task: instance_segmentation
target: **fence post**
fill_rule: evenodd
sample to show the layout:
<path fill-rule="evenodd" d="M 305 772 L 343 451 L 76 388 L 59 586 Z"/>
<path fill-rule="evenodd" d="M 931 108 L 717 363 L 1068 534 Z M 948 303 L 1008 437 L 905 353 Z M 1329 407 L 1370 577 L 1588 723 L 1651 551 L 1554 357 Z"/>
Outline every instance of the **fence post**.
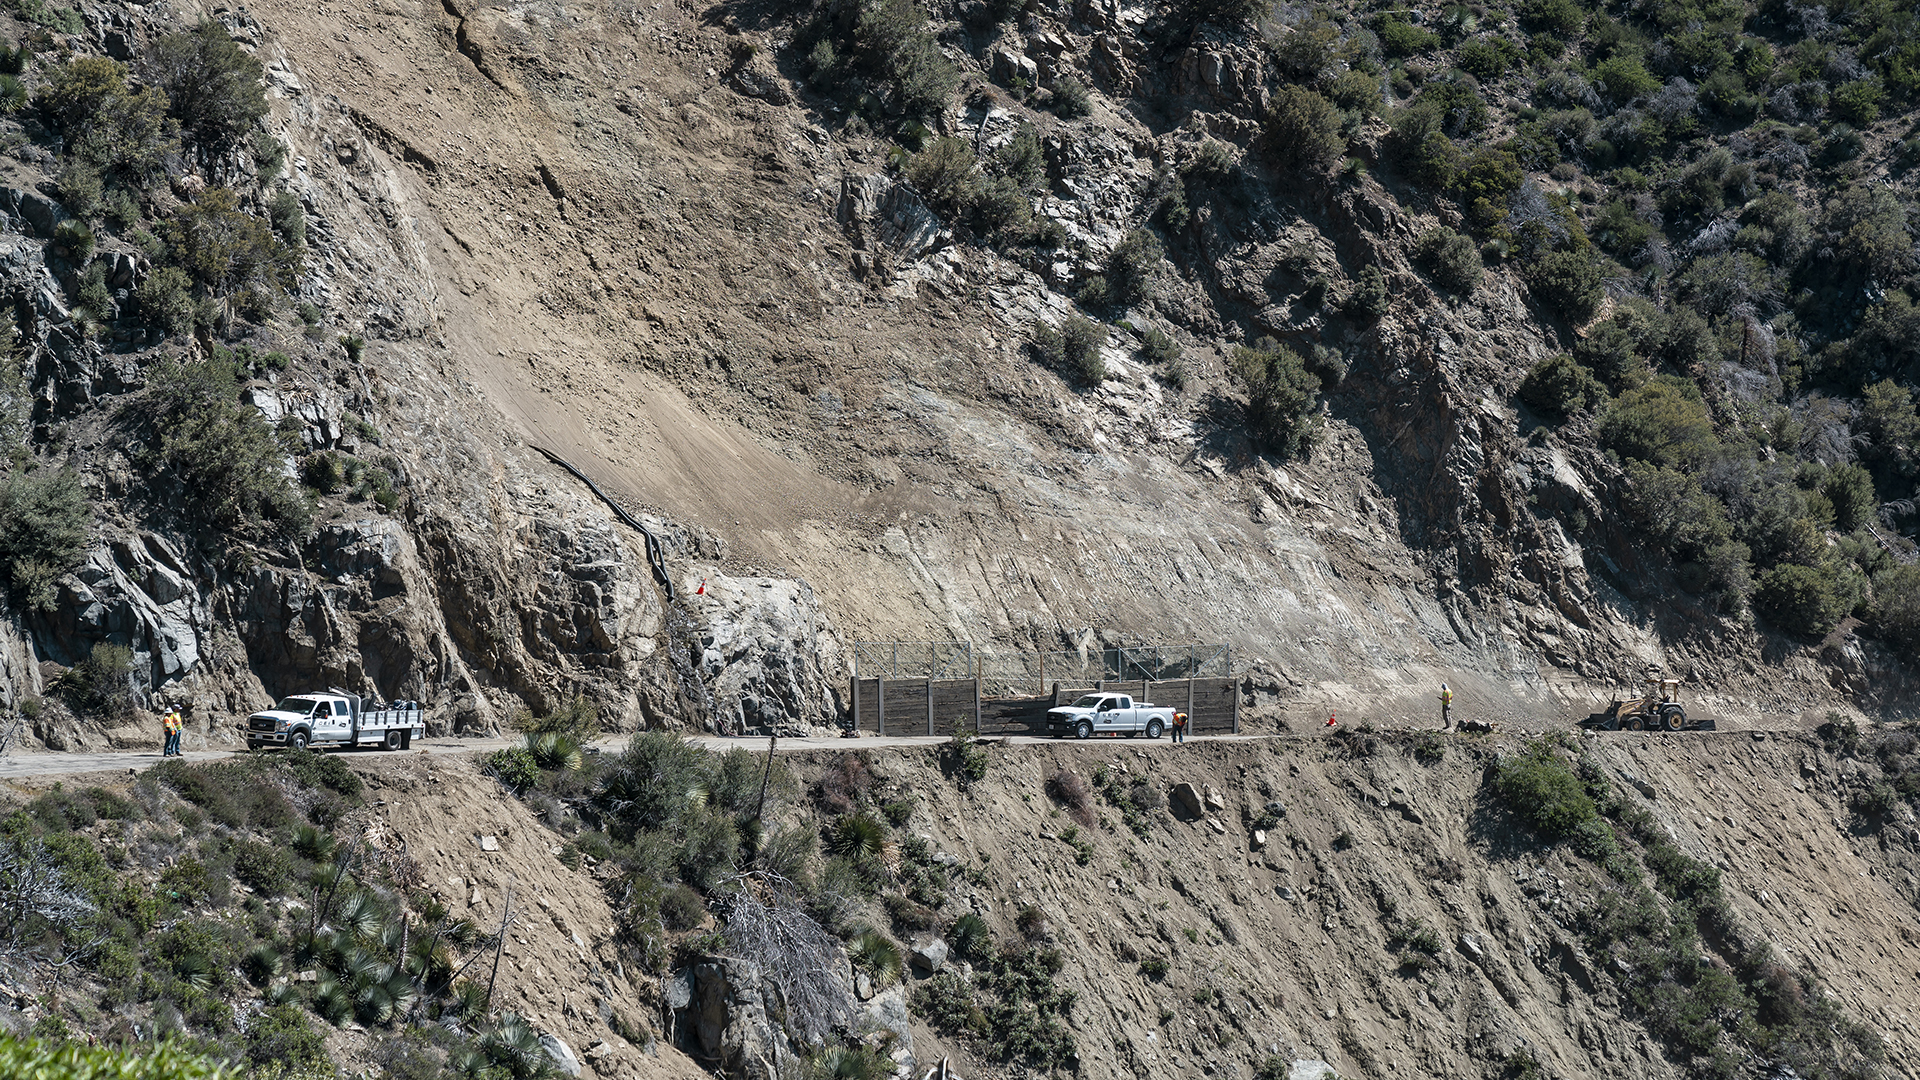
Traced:
<path fill-rule="evenodd" d="M 876 679 L 877 714 L 876 721 L 876 735 L 885 736 L 885 715 L 884 692 L 885 674 L 881 674 Z"/>
<path fill-rule="evenodd" d="M 857 672 L 850 677 L 853 718 L 853 729 L 857 734 L 861 729 L 860 687 Z"/>
<path fill-rule="evenodd" d="M 1045 674 L 1045 658 L 1046 652 L 1043 648 L 1039 654 L 1038 664 L 1039 688 L 1039 694 L 1043 695 L 1047 693 Z"/>
<path fill-rule="evenodd" d="M 1192 677 L 1190 668 L 1190 675 L 1187 681 L 1186 712 L 1190 726 L 1193 722 L 1195 695 L 1195 681 Z"/>
<path fill-rule="evenodd" d="M 981 729 L 981 681 L 977 676 L 973 681 L 974 711 L 974 735 L 979 736 Z"/>
<path fill-rule="evenodd" d="M 926 682 L 927 708 L 927 734 L 932 737 L 935 733 L 934 681 L 930 677 Z"/>
<path fill-rule="evenodd" d="M 1229 678 L 1228 683 L 1233 702 L 1233 733 L 1237 735 L 1240 731 L 1241 697 L 1236 680 Z"/>

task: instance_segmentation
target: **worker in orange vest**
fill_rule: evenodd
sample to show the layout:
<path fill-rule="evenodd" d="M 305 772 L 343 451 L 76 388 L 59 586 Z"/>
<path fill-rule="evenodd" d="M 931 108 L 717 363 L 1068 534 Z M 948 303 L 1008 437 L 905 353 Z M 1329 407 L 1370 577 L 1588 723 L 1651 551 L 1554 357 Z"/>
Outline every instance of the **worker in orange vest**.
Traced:
<path fill-rule="evenodd" d="M 177 705 L 170 704 L 163 720 L 163 729 L 165 736 L 163 757 L 181 756 L 180 744 L 181 734 L 184 722 Z"/>
<path fill-rule="evenodd" d="M 1183 743 L 1186 739 L 1188 724 L 1188 715 L 1183 712 L 1175 712 L 1173 718 L 1172 742 L 1177 743 Z"/>

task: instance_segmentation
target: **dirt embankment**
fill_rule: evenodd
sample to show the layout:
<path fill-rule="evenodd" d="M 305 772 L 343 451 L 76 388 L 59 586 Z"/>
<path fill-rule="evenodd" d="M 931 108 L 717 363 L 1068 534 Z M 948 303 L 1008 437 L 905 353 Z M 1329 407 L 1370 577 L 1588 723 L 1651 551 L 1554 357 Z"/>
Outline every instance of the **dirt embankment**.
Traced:
<path fill-rule="evenodd" d="M 1344 1076 L 1482 1077 L 1530 1052 L 1550 1074 L 1565 1077 L 1679 1077 L 1688 1073 L 1628 999 L 1621 963 L 1586 948 L 1589 915 L 1621 886 L 1595 864 L 1517 828 L 1482 783 L 1490 762 L 1524 744 L 1505 735 L 1447 740 L 1366 736 L 1191 745 L 1135 742 L 996 748 L 986 780 L 958 794 L 934 752 L 878 751 L 871 755 L 881 791 L 919 796 L 907 833 L 923 834 L 963 865 L 987 868 L 984 885 L 959 885 L 945 915 L 978 912 L 1004 941 L 1019 941 L 1018 910 L 1034 904 L 1067 961 L 1061 979 L 1079 993 L 1072 1024 L 1084 1076 L 1244 1076 L 1269 1055 L 1329 1062 Z M 1777 961 L 1815 977 L 1813 986 L 1886 1043 L 1889 1076 L 1912 1076 L 1920 1053 L 1920 945 L 1911 928 L 1919 863 L 1913 821 L 1862 822 L 1848 805 L 1874 768 L 1798 736 L 1704 733 L 1665 737 L 1594 735 L 1580 744 L 1632 804 L 1645 808 L 1683 853 L 1717 867 L 1742 940 L 1771 943 Z M 1046 792 L 1048 777 L 1068 769 L 1091 783 L 1101 770 L 1143 777 L 1161 791 L 1184 782 L 1219 800 L 1196 819 L 1153 813 L 1144 837 L 1126 830 L 1116 809 L 1096 796 L 1097 825 L 1079 830 Z M 916 1030 L 915 1055 L 923 1062 L 968 1051 L 937 1032 Z M 1432 930 L 1437 950 L 1423 959 L 1404 943 L 1415 924 Z M 1260 846 L 1250 827 L 1275 802 L 1285 809 Z M 965 1074 L 998 1075 L 1001 1065 L 973 1062 Z M 812 754 L 804 765 L 822 769 L 833 759 Z M 1069 838 L 1091 849 L 1085 866 Z"/>
<path fill-rule="evenodd" d="M 877 899 L 865 917 L 912 951 L 968 913 L 981 917 L 1002 950 L 1030 941 L 1062 953 L 1058 983 L 1078 995 L 1067 1017 L 1081 1077 L 1245 1076 L 1269 1057 L 1329 1063 L 1346 1077 L 1487 1077 L 1531 1058 L 1554 1077 L 1686 1077 L 1668 1018 L 1635 1003 L 1643 955 L 1619 944 L 1594 949 L 1595 923 L 1631 892 L 1597 862 L 1538 840 L 1488 790 L 1489 766 L 1528 747 L 1521 737 L 1352 733 L 1342 737 L 1025 744 L 987 743 L 985 777 L 961 791 L 944 746 L 861 748 L 872 778 L 868 804 L 912 807 L 891 835 L 902 847 L 918 836 L 926 864 L 953 867 L 931 931 L 905 929 Z M 1807 976 L 1800 1005 L 1829 998 L 1841 1015 L 1885 1042 L 1887 1076 L 1913 1077 L 1920 1054 L 1920 943 L 1911 926 L 1920 887 L 1920 830 L 1905 810 L 1863 818 L 1854 807 L 1909 751 L 1894 732 L 1848 753 L 1813 736 L 1720 732 L 1660 736 L 1611 733 L 1557 743 L 1557 759 L 1583 758 L 1646 824 L 1622 849 L 1650 866 L 1653 840 L 1716 870 L 1731 926 L 1702 952 L 1701 969 L 1759 971 L 1740 953 L 1764 942 L 1779 968 Z M 370 789 L 355 826 L 369 843 L 406 846 L 431 894 L 483 926 L 499 926 L 511 894 L 515 917 L 499 969 L 500 1007 L 515 1009 L 583 1057 L 585 1077 L 705 1076 L 700 1061 L 669 1043 L 664 981 L 636 970 L 617 939 L 605 864 L 569 869 L 535 799 L 518 801 L 480 772 L 474 755 L 434 753 L 351 758 Z M 949 1057 L 965 1077 L 1020 1075 L 1023 1067 L 996 1060 L 981 1040 L 936 1027 L 916 992 L 912 1054 L 922 1066 Z M 859 745 L 781 755 L 808 789 Z M 371 1066 L 380 1038 L 346 1027 L 327 1037 L 337 1063 Z M 1076 825 L 1053 780 L 1067 772 L 1092 789 L 1091 824 Z M 830 824 L 831 816 L 809 802 L 780 808 L 775 824 Z M 1680 905 L 1657 897 L 1639 919 L 1667 927 Z M 1738 1017 L 1713 1014 L 1706 1029 L 1740 1061 L 1747 1051 L 1718 1032 Z M 1135 821 L 1104 791 L 1149 792 Z M 724 1005 L 702 1022 L 731 1023 Z"/>

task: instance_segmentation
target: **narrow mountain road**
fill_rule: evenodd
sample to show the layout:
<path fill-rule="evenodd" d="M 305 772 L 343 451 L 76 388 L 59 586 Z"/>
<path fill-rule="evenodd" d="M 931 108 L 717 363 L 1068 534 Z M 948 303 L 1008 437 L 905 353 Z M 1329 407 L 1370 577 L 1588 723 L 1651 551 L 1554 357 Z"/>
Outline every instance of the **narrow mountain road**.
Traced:
<path fill-rule="evenodd" d="M 142 771 L 165 760 L 155 751 L 46 752 L 12 752 L 0 758 L 0 781 L 42 777 Z M 435 755 L 486 752 L 520 744 L 518 736 L 470 739 L 438 738 L 416 742 L 410 750 L 396 755 L 377 748 L 328 751 L 371 764 L 425 753 Z M 891 747 L 937 746 L 947 741 L 944 737 L 909 736 L 867 737 L 854 738 L 780 738 L 777 752 L 798 752 L 810 750 L 852 750 Z M 767 748 L 766 738 L 700 736 L 688 741 L 715 752 L 737 747 L 757 751 Z M 1033 745 L 1055 741 L 1045 736 L 983 736 L 983 742 L 1017 745 Z M 186 751 L 182 760 L 195 763 L 221 760 L 243 752 L 219 750 Z M 589 743 L 601 753 L 618 753 L 631 736 L 610 736 Z M 1190 736 L 1192 742 L 1265 739 L 1270 735 Z M 1127 742 L 1133 745 L 1162 747 L 1177 753 L 1169 740 L 1126 740 L 1107 737 L 1100 741 Z"/>

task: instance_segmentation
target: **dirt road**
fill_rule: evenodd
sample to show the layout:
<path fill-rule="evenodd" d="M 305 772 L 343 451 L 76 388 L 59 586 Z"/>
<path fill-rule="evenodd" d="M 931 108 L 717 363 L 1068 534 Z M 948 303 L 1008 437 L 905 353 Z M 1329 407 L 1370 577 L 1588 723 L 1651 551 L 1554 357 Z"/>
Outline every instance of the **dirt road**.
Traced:
<path fill-rule="evenodd" d="M 14 752 L 0 759 L 0 781 L 45 777 L 143 771 L 164 760 L 158 752 L 110 751 L 70 753 L 52 752 Z M 865 736 L 858 738 L 782 738 L 777 745 L 778 752 L 867 749 L 884 747 L 935 746 L 948 741 L 943 737 Z M 519 744 L 518 736 L 477 739 L 431 739 L 416 743 L 407 754 L 456 754 L 486 752 Z M 702 737 L 690 738 L 691 743 L 716 751 L 739 747 L 757 751 L 766 749 L 767 739 L 754 737 Z M 1053 741 L 1043 736 L 987 736 L 981 741 L 1011 745 L 1031 745 Z M 391 756 L 377 747 L 332 752 L 349 755 L 353 760 L 376 763 Z M 186 752 L 182 760 L 194 763 L 214 761 L 234 756 L 234 751 L 207 750 Z M 618 753 L 630 736 L 611 736 L 593 741 L 588 745 L 602 753 Z M 1190 742 L 1254 740 L 1274 737 L 1265 735 L 1190 736 Z M 1168 740 L 1146 741 L 1135 739 L 1135 743 L 1175 749 Z"/>

